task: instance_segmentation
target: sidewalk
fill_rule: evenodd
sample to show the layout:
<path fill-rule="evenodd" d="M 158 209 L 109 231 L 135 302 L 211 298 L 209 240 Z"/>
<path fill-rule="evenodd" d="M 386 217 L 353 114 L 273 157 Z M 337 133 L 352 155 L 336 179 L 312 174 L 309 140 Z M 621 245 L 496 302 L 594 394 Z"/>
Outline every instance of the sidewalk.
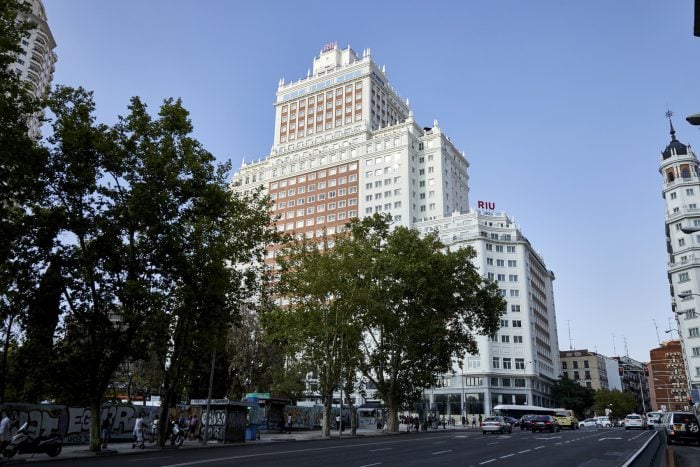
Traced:
<path fill-rule="evenodd" d="M 211 441 L 205 444 L 197 440 L 186 440 L 180 448 L 168 446 L 159 449 L 154 443 L 146 443 L 144 449 L 132 448 L 132 443 L 111 443 L 108 448 L 96 453 L 90 451 L 86 445 L 64 445 L 59 456 L 52 458 L 45 454 L 19 454 L 10 459 L 0 458 L 0 465 L 9 465 L 23 463 L 45 462 L 55 460 L 75 459 L 100 456 L 133 455 L 160 450 L 214 448 L 228 446 L 300 441 L 321 440 L 329 438 L 323 438 L 321 430 L 310 430 L 294 431 L 290 434 L 286 432 L 280 433 L 260 433 L 260 439 L 241 443 L 229 443 L 225 444 L 215 441 Z M 358 428 L 355 437 L 380 436 L 395 435 L 373 428 Z M 336 430 L 332 430 L 330 439 L 353 438 L 349 429 L 341 434 Z M 431 430 L 429 432 L 444 431 L 467 431 L 467 429 L 460 426 L 449 426 L 445 429 Z M 404 431 L 398 434 L 408 434 Z"/>

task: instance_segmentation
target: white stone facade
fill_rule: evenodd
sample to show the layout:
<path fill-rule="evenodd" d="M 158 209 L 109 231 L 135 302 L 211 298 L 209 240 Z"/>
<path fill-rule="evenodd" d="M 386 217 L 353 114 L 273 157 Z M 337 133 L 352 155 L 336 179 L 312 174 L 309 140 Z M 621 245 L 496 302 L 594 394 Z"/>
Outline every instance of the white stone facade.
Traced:
<path fill-rule="evenodd" d="M 494 406 L 500 404 L 523 404 L 553 407 L 550 388 L 561 373 L 553 289 L 554 276 L 517 227 L 504 213 L 496 213 L 489 210 L 472 210 L 463 214 L 456 213 L 446 218 L 417 223 L 415 227 L 423 234 L 437 230 L 441 241 L 450 248 L 472 247 L 476 252 L 474 262 L 483 275 L 497 282 L 502 295 L 508 303 L 501 320 L 501 329 L 494 336 L 478 336 L 478 354 L 465 356 L 461 368 L 455 367 L 452 374 L 444 375 L 441 387 L 426 390 L 426 399 L 441 414 L 459 416 L 458 406 L 453 402 L 449 410 L 443 410 L 439 401 L 454 401 L 463 393 L 465 402 L 462 412 L 490 414 Z"/>
<path fill-rule="evenodd" d="M 671 134 L 672 140 L 662 153 L 659 170 L 663 178 L 663 188 L 662 193 L 665 203 L 665 221 L 668 257 L 668 276 L 673 303 L 672 307 L 675 317 L 684 357 L 690 389 L 700 389 L 700 306 L 700 286 L 700 232 L 692 233 L 684 233 L 681 228 L 700 228 L 700 165 L 696 156 L 689 145 L 685 145 L 676 140 L 675 131 L 671 125 Z M 681 299 L 679 294 L 693 294 Z"/>
<path fill-rule="evenodd" d="M 21 46 L 23 50 L 11 67 L 20 75 L 21 79 L 29 83 L 29 88 L 34 97 L 41 98 L 49 93 L 57 58 L 55 51 L 56 43 L 47 22 L 47 16 L 41 0 L 29 0 L 25 2 L 30 6 L 31 12 L 27 14 L 23 13 L 19 15 L 19 20 L 32 22 L 38 26 L 31 30 L 29 36 L 21 39 Z M 29 119 L 29 135 L 38 140 L 40 134 L 39 130 L 41 115 L 36 115 Z"/>

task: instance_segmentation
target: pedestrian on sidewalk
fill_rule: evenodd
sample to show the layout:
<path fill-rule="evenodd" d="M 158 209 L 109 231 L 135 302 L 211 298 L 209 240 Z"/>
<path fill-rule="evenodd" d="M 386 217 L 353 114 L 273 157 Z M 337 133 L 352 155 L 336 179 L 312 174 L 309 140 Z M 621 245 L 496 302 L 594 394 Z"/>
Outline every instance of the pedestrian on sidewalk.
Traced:
<path fill-rule="evenodd" d="M 111 437 L 112 422 L 111 415 L 107 414 L 106 418 L 103 421 L 101 425 L 102 443 L 102 448 L 105 449 L 107 448 L 107 444 Z"/>
<path fill-rule="evenodd" d="M 292 430 L 292 416 L 291 412 L 289 412 L 287 418 L 288 434 L 291 434 Z"/>
<path fill-rule="evenodd" d="M 471 424 L 472 428 L 476 429 L 476 417 L 474 414 L 472 417 L 472 422 Z"/>
<path fill-rule="evenodd" d="M 8 445 L 11 440 L 11 429 L 12 421 L 6 411 L 2 411 L 2 418 L 0 421 L 0 453 Z"/>
<path fill-rule="evenodd" d="M 143 449 L 145 448 L 144 441 L 144 424 L 143 413 L 140 411 L 135 422 L 134 433 L 133 432 L 135 441 L 132 445 L 132 448 L 136 448 L 138 445 L 138 448 Z"/>

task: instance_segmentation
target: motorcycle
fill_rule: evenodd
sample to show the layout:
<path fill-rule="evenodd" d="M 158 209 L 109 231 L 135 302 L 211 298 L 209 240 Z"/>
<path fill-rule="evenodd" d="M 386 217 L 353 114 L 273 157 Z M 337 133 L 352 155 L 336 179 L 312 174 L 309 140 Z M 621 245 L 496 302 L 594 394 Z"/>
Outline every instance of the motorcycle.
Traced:
<path fill-rule="evenodd" d="M 180 447 L 184 443 L 186 431 L 185 429 L 181 428 L 177 422 L 172 421 L 170 422 L 171 428 L 170 427 L 171 435 L 171 445 Z"/>
<path fill-rule="evenodd" d="M 4 457 L 11 458 L 16 454 L 39 453 L 45 453 L 52 457 L 59 455 L 62 449 L 62 436 L 58 433 L 52 433 L 47 436 L 43 436 L 43 430 L 38 436 L 34 437 L 30 436 L 28 430 L 30 423 L 26 421 L 18 430 L 9 443 L 4 449 L 2 453 Z M 36 422 L 31 422 L 32 426 L 36 426 Z"/>

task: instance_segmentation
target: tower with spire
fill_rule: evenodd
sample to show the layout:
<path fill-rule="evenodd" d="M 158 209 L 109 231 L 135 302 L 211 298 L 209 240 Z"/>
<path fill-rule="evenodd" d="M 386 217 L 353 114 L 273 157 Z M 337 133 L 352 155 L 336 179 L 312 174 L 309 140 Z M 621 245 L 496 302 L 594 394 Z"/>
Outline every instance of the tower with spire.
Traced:
<path fill-rule="evenodd" d="M 662 152 L 659 171 L 663 179 L 663 188 L 662 193 L 665 203 L 665 227 L 668 257 L 668 277 L 672 302 L 672 308 L 681 342 L 684 363 L 689 385 L 688 389 L 700 389 L 700 310 L 700 163 L 690 146 L 678 141 L 671 118 L 673 113 L 669 111 L 666 115 L 669 120 L 671 140 Z"/>

